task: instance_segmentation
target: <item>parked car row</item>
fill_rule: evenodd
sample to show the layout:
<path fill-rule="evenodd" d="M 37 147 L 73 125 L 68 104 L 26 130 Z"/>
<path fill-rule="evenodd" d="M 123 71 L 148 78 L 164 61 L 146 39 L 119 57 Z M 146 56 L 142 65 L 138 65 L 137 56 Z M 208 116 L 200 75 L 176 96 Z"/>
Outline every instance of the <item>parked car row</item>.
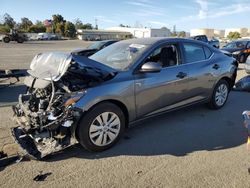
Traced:
<path fill-rule="evenodd" d="M 223 50 L 230 52 L 237 61 L 241 63 L 245 63 L 248 56 L 249 56 L 250 52 L 250 40 L 248 39 L 244 39 L 233 41 L 225 45 L 222 49 Z"/>
<path fill-rule="evenodd" d="M 100 41 L 92 43 L 91 45 L 86 48 L 83 49 L 79 49 L 72 51 L 72 54 L 83 56 L 84 56 L 88 57 L 92 55 L 98 51 L 118 41 L 119 40 L 102 40 L 104 41 Z"/>
<path fill-rule="evenodd" d="M 38 33 L 37 38 L 36 36 L 36 40 L 57 40 L 61 38 L 58 36 L 58 35 L 50 33 Z"/>
<path fill-rule="evenodd" d="M 206 35 L 199 35 L 191 37 L 192 38 L 195 40 L 198 40 L 206 43 L 216 48 L 219 48 L 220 46 L 219 40 L 218 40 L 215 38 L 213 38 L 213 39 L 209 41 Z"/>

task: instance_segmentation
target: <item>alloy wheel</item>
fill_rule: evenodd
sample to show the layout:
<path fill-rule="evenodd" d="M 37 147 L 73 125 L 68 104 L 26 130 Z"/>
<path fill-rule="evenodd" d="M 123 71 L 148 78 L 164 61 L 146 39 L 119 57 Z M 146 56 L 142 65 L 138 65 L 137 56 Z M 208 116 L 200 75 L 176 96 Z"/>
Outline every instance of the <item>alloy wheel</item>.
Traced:
<path fill-rule="evenodd" d="M 227 85 L 223 84 L 221 84 L 217 89 L 215 95 L 215 101 L 218 106 L 223 106 L 227 99 L 228 93 L 228 89 Z"/>
<path fill-rule="evenodd" d="M 121 124 L 120 118 L 115 113 L 111 112 L 103 112 L 94 119 L 90 126 L 89 131 L 89 137 L 93 144 L 94 144 L 97 146 L 105 146 L 113 142 L 117 137 L 119 135 Z"/>

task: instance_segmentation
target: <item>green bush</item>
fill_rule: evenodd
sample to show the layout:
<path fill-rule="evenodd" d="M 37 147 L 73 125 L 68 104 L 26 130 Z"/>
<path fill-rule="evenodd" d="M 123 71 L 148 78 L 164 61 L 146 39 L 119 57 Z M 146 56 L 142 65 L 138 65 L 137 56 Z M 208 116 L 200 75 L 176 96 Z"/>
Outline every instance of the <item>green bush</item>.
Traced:
<path fill-rule="evenodd" d="M 4 33 L 2 34 L 9 33 L 10 32 L 10 28 L 6 25 L 0 25 L 0 33 Z"/>
<path fill-rule="evenodd" d="M 34 25 L 30 26 L 30 28 L 28 30 L 28 32 L 33 33 L 39 33 L 46 32 L 46 27 L 41 25 L 40 26 L 38 25 Z"/>
<path fill-rule="evenodd" d="M 240 38 L 241 38 L 240 33 L 238 32 L 230 32 L 227 37 L 228 39 L 233 40 Z"/>

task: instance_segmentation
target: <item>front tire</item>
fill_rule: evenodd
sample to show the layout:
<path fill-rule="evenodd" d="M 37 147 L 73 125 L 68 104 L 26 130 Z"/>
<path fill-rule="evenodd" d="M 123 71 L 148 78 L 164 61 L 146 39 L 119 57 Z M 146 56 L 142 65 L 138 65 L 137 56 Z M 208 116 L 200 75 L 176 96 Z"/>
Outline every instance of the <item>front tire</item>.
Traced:
<path fill-rule="evenodd" d="M 121 109 L 117 106 L 111 103 L 105 102 L 98 105 L 93 108 L 88 113 L 84 115 L 79 124 L 77 130 L 77 137 L 79 142 L 86 150 L 97 152 L 102 151 L 108 149 L 118 142 L 124 132 L 125 128 L 125 117 Z"/>
<path fill-rule="evenodd" d="M 216 85 L 213 92 L 210 102 L 208 104 L 211 109 L 218 109 L 222 108 L 225 104 L 228 98 L 229 92 L 230 91 L 229 87 L 229 83 L 225 80 L 220 80 Z"/>
<path fill-rule="evenodd" d="M 4 43 L 9 43 L 10 42 L 10 38 L 8 37 L 4 37 L 3 39 Z"/>

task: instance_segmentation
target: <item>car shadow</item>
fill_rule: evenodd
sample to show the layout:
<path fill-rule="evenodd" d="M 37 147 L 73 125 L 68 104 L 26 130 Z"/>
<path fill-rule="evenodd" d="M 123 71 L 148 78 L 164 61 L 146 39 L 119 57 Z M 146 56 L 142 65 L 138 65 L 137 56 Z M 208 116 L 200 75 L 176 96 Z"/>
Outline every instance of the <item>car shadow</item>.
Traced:
<path fill-rule="evenodd" d="M 197 151 L 213 151 L 227 149 L 239 146 L 246 142 L 247 135 L 242 123 L 241 112 L 248 108 L 244 101 L 237 102 L 237 97 L 235 97 L 231 100 L 229 100 L 225 107 L 222 109 L 214 111 L 208 109 L 203 105 L 198 105 L 162 115 L 142 121 L 134 126 L 127 130 L 124 137 L 117 145 L 110 149 L 102 152 L 96 153 L 89 152 L 85 150 L 78 144 L 58 153 L 46 157 L 42 160 L 49 162 L 58 161 L 73 157 L 89 159 L 98 159 L 123 155 L 130 156 L 146 156 L 163 155 L 184 156 Z M 232 92 L 234 96 L 243 95 L 239 92 Z"/>
<path fill-rule="evenodd" d="M 10 106 L 14 104 L 18 101 L 18 97 L 20 93 L 25 93 L 26 89 L 26 86 L 22 84 L 20 85 L 19 83 L 18 85 L 14 84 L 7 87 L 7 85 L 1 85 L 0 90 L 0 107 L 6 106 Z"/>

